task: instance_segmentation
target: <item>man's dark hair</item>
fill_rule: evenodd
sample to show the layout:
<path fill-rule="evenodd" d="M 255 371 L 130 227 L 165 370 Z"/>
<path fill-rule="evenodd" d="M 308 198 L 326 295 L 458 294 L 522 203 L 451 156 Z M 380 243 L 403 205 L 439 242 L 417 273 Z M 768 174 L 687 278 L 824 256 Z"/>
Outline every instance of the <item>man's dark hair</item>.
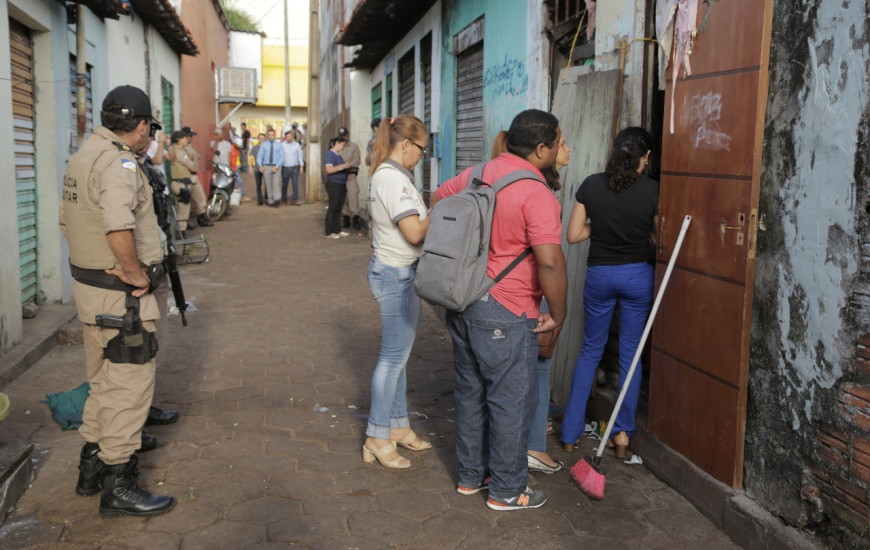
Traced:
<path fill-rule="evenodd" d="M 110 100 L 103 103 L 103 109 L 100 114 L 101 124 L 112 132 L 117 133 L 125 134 L 133 131 L 143 119 L 143 117 L 131 117 L 120 113 L 121 106 L 119 103 Z"/>
<path fill-rule="evenodd" d="M 244 121 L 243 123 L 242 121 L 241 126 L 247 127 L 247 125 Z"/>
<path fill-rule="evenodd" d="M 377 129 L 380 125 L 381 121 L 381 117 L 377 117 L 373 119 L 371 123 L 371 127 L 373 130 L 377 130 Z"/>
<path fill-rule="evenodd" d="M 550 147 L 555 147 L 559 122 L 557 118 L 551 114 L 541 110 L 530 109 L 517 114 L 512 122 L 508 132 L 507 145 L 507 151 L 519 157 L 526 158 L 542 143 Z"/>

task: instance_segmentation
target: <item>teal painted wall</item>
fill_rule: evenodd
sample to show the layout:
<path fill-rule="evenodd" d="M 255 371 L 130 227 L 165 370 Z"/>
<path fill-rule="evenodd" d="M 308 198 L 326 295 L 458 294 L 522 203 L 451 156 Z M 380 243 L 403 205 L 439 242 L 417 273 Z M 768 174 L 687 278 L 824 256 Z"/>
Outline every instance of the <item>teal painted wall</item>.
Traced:
<path fill-rule="evenodd" d="M 445 0 L 442 5 L 442 74 L 440 135 L 436 147 L 436 155 L 441 157 L 440 179 L 441 183 L 455 175 L 456 103 L 456 57 L 451 54 L 455 35 L 482 15 L 484 16 L 484 39 L 483 43 L 484 79 L 483 101 L 484 107 L 484 153 L 488 155 L 495 135 L 499 131 L 507 128 L 515 115 L 525 109 L 529 78 L 529 69 L 526 62 L 527 50 L 526 32 L 528 21 L 528 6 L 526 0 Z"/>

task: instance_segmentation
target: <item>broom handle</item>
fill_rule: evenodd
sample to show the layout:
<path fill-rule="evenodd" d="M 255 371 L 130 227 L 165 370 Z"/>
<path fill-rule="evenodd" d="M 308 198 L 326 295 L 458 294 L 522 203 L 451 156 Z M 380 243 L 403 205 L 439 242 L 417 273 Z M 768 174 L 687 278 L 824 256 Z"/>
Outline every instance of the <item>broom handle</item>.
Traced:
<path fill-rule="evenodd" d="M 607 441 L 611 433 L 620 408 L 623 402 L 635 370 L 638 363 L 668 282 L 685 235 L 692 219 L 691 215 L 686 215 L 660 287 L 640 341 L 622 388 L 597 451 L 594 460 L 596 465 L 600 462 Z"/>

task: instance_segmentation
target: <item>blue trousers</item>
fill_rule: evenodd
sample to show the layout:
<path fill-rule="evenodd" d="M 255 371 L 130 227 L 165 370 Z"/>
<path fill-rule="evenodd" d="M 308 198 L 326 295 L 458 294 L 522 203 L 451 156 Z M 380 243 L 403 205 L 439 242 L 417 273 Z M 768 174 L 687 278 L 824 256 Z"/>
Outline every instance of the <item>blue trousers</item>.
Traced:
<path fill-rule="evenodd" d="M 583 433 L 585 425 L 585 412 L 587 403 L 608 337 L 613 311 L 620 306 L 619 341 L 620 392 L 626 381 L 626 377 L 640 340 L 653 303 L 654 285 L 654 267 L 644 262 L 612 266 L 590 266 L 587 271 L 584 293 L 585 332 L 581 351 L 575 366 L 570 396 L 562 427 L 561 440 L 565 443 L 574 444 Z M 639 363 L 629 384 L 625 399 L 617 416 L 612 433 L 625 431 L 630 438 L 635 432 L 635 418 L 642 376 L 642 365 Z"/>

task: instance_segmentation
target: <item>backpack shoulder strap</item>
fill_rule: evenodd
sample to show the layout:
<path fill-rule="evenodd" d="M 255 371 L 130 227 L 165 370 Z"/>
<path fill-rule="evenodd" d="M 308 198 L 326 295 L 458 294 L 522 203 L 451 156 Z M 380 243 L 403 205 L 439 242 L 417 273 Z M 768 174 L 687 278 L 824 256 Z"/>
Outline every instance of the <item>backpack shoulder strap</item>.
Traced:
<path fill-rule="evenodd" d="M 544 183 L 538 175 L 529 170 L 516 170 L 507 174 L 495 182 L 491 187 L 496 193 L 502 190 L 502 189 L 515 182 L 524 179 L 530 179 Z"/>
<path fill-rule="evenodd" d="M 474 166 L 471 171 L 468 177 L 467 184 L 469 187 L 475 178 L 483 181 L 483 172 L 485 167 L 487 163 L 485 161 Z"/>

